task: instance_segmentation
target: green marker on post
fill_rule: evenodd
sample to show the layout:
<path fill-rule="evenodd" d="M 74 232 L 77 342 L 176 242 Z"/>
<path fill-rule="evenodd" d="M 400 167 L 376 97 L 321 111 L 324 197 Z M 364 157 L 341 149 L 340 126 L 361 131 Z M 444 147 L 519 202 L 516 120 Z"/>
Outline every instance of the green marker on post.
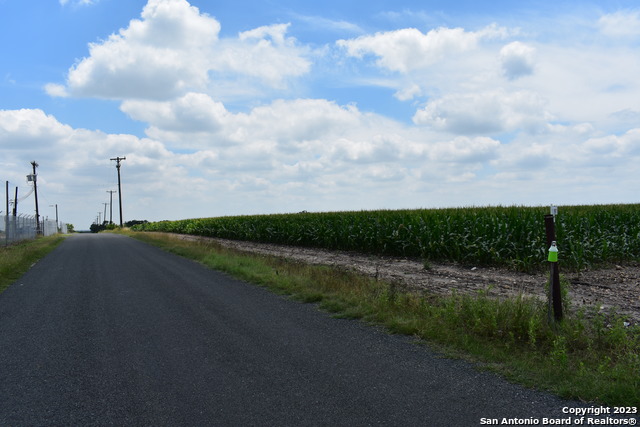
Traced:
<path fill-rule="evenodd" d="M 550 262 L 558 262 L 558 250 L 556 245 L 556 241 L 552 241 L 551 246 L 549 249 L 548 260 Z"/>

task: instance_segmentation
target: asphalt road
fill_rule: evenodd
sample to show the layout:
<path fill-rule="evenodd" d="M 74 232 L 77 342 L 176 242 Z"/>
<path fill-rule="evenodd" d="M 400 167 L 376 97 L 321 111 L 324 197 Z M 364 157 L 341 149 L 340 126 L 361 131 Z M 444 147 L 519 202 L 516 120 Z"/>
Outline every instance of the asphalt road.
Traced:
<path fill-rule="evenodd" d="M 0 426 L 51 425 L 132 425 L 165 426 L 322 425 L 479 426 L 482 418 L 567 418 L 561 408 L 583 406 L 511 384 L 490 373 L 478 371 L 465 362 L 441 358 L 425 346 L 413 344 L 408 338 L 393 336 L 357 321 L 335 319 L 312 304 L 300 304 L 121 235 L 73 235 L 0 295 Z"/>

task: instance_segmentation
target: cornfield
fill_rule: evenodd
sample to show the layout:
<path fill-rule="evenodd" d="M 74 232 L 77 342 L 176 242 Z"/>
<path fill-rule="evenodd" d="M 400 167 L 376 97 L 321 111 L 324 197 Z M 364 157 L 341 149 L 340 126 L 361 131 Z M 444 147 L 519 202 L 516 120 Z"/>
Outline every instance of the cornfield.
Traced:
<path fill-rule="evenodd" d="M 545 264 L 547 250 L 543 216 L 549 212 L 547 207 L 507 207 L 474 207 L 441 209 L 395 210 L 284 214 L 221 217 L 154 222 L 136 226 L 137 231 L 157 231 L 233 239 L 408 257 L 421 258 L 437 262 L 452 261 L 466 264 L 506 266 L 523 271 L 534 270 Z M 640 205 L 561 206 L 555 225 L 562 266 L 577 270 L 609 263 L 640 260 Z"/>

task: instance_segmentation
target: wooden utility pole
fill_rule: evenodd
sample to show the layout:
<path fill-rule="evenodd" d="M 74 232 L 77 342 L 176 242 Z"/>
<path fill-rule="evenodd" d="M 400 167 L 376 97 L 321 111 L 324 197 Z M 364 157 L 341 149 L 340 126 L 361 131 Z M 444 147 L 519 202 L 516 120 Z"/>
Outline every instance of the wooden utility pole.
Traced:
<path fill-rule="evenodd" d="M 103 223 L 106 222 L 106 211 L 108 203 L 102 203 L 104 206 L 104 212 L 103 219 Z"/>
<path fill-rule="evenodd" d="M 13 215 L 14 217 L 17 216 L 18 195 L 18 186 L 16 186 L 15 190 L 15 194 L 13 211 Z"/>
<path fill-rule="evenodd" d="M 32 174 L 33 179 L 35 196 L 36 221 L 36 234 L 41 234 L 41 230 L 39 216 L 38 200 L 37 185 L 37 178 L 36 169 L 39 165 L 35 162 L 37 161 L 32 161 L 31 164 L 33 167 L 33 176 Z"/>
<path fill-rule="evenodd" d="M 56 215 L 56 233 L 59 233 L 60 231 L 59 224 L 58 209 L 58 205 L 56 204 L 52 205 L 49 206 L 51 207 L 55 207 Z"/>
<path fill-rule="evenodd" d="M 117 192 L 114 190 L 107 190 L 108 193 L 110 193 L 110 204 L 109 202 L 110 208 L 110 217 L 109 224 L 113 224 L 112 217 L 113 213 L 112 204 L 113 193 Z M 105 215 L 105 221 L 106 219 L 106 213 Z"/>
<path fill-rule="evenodd" d="M 126 157 L 115 157 L 117 158 L 112 158 L 109 160 L 116 161 L 116 165 L 118 177 L 118 188 L 119 200 L 120 222 L 120 227 L 123 227 L 122 201 L 121 184 L 120 168 L 121 166 L 120 164 L 122 160 L 126 160 Z"/>

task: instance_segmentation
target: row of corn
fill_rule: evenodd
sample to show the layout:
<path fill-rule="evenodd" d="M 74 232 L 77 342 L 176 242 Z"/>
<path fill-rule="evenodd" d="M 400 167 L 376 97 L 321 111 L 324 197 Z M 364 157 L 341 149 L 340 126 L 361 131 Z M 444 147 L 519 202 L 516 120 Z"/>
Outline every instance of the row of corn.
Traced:
<path fill-rule="evenodd" d="M 523 271 L 536 270 L 546 259 L 546 241 L 543 216 L 549 212 L 547 207 L 498 206 L 438 209 L 361 211 L 234 216 L 154 222 L 137 226 L 137 231 L 157 231 L 252 241 L 421 258 L 433 261 L 453 261 L 467 264 L 508 266 Z M 559 214 L 556 219 L 556 234 L 562 265 L 575 269 L 610 263 L 640 260 L 640 204 L 619 205 L 569 206 L 559 208 Z"/>

